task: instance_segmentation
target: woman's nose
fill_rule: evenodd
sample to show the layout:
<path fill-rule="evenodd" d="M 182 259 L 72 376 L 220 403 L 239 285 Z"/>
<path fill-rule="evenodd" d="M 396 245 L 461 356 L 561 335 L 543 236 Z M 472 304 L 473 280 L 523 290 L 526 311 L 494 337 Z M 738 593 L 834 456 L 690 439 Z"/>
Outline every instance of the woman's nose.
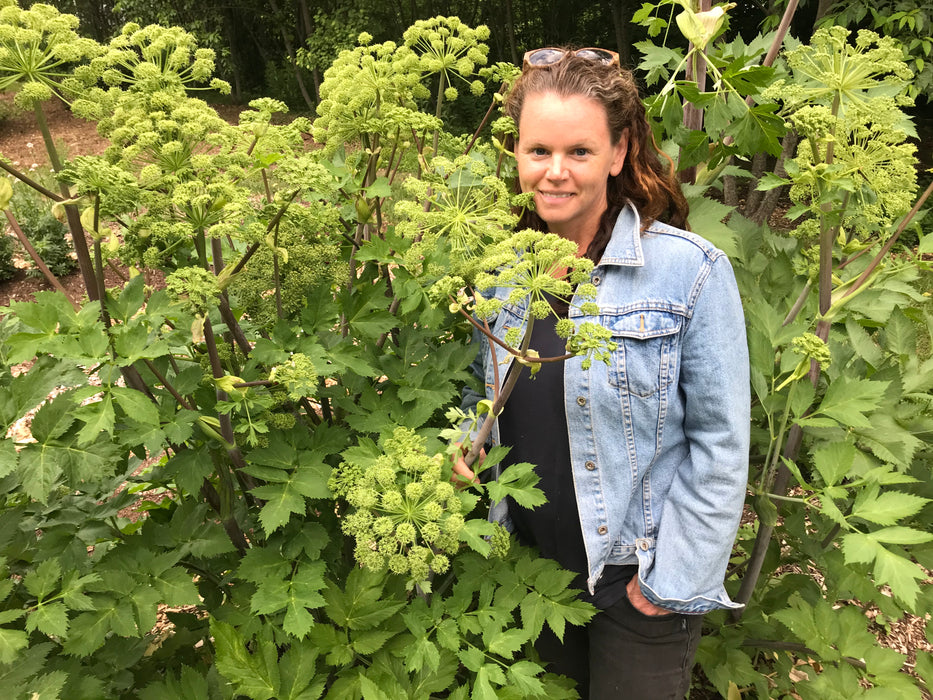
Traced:
<path fill-rule="evenodd" d="M 549 179 L 555 180 L 562 179 L 565 175 L 565 169 L 562 158 L 558 155 L 554 155 L 550 160 L 547 175 Z"/>

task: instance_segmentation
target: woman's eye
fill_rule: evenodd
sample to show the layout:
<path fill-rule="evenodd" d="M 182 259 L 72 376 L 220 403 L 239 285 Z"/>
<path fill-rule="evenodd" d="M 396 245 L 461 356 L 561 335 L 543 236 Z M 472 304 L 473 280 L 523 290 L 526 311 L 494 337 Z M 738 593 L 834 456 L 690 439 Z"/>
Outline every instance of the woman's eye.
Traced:
<path fill-rule="evenodd" d="M 547 155 L 547 153 L 546 149 L 542 148 L 536 148 L 531 152 L 536 156 L 543 156 Z"/>
<path fill-rule="evenodd" d="M 574 150 L 574 154 L 578 157 L 582 157 L 587 155 L 589 153 L 588 149 L 584 148 L 578 148 Z"/>

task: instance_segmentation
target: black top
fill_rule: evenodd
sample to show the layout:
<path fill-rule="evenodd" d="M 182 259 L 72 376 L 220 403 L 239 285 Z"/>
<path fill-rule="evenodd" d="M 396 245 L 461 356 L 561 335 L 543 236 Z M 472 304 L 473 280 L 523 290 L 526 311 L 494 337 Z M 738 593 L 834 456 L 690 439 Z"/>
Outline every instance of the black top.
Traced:
<path fill-rule="evenodd" d="M 509 372 L 523 370 L 499 418 L 501 444 L 512 446 L 501 466 L 525 462 L 536 465 L 536 472 L 540 479 L 538 485 L 547 497 L 547 503 L 532 510 L 522 508 L 510 498 L 508 503 L 509 513 L 519 541 L 530 546 L 536 546 L 542 555 L 555 560 L 567 569 L 577 573 L 572 585 L 582 590 L 580 598 L 604 610 L 625 596 L 625 584 L 635 574 L 636 566 L 606 566 L 592 597 L 586 589 L 587 561 L 572 475 L 568 431 L 564 405 L 563 362 L 542 363 L 540 369 L 532 379 L 529 370 L 514 362 Z M 555 333 L 556 318 L 552 316 L 534 321 L 530 345 L 543 357 L 561 356 L 565 353 L 565 341 Z"/>

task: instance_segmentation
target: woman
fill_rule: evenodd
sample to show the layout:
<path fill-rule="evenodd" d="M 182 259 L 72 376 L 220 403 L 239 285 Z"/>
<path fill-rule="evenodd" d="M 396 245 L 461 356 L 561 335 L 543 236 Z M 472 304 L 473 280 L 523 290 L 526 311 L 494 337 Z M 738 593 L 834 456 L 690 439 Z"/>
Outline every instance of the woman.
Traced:
<path fill-rule="evenodd" d="M 657 151 L 631 74 L 620 70 L 617 54 L 599 49 L 543 49 L 526 53 L 523 72 L 507 98 L 506 111 L 519 127 L 515 150 L 520 188 L 534 194 L 534 213 L 527 213 L 521 225 L 553 232 L 577 243 L 579 254 L 596 262 L 590 281 L 598 288 L 599 323 L 612 330 L 617 347 L 610 366 L 597 362 L 583 371 L 580 358 L 544 364 L 534 379 L 521 377 L 492 433 L 492 441 L 512 445 L 509 461 L 535 463 L 549 504 L 530 512 L 507 502 L 508 514 L 500 518 L 521 539 L 576 573 L 581 595 L 601 610 L 586 628 L 568 628 L 562 645 L 547 629 L 535 646 L 550 669 L 574 678 L 583 699 L 683 698 L 688 688 L 703 612 L 736 606 L 727 596 L 722 583 L 742 508 L 747 476 L 749 410 L 748 363 L 742 308 L 727 256 L 700 237 L 685 231 L 688 208 L 674 177 L 672 162 Z M 535 322 L 531 344 L 542 356 L 564 354 L 552 323 Z M 505 305 L 491 327 L 500 339 L 508 327 L 523 324 L 527 309 Z M 482 335 L 475 370 L 491 392 L 494 357 Z M 577 307 L 554 308 L 578 322 L 583 318 Z M 454 471 L 471 480 L 474 474 L 461 459 Z M 463 405 L 473 407 L 481 397 L 467 389 Z"/>

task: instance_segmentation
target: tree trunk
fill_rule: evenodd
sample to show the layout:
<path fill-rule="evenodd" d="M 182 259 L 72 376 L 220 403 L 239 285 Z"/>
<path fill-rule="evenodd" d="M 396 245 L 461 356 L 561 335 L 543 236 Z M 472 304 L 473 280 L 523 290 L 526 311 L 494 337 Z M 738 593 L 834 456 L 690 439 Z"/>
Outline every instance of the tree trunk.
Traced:
<path fill-rule="evenodd" d="M 616 43 L 621 65 L 624 67 L 631 67 L 631 57 L 630 18 L 632 14 L 631 0 L 616 0 L 612 5 L 612 16 L 615 33 Z"/>
<path fill-rule="evenodd" d="M 504 4 L 505 10 L 506 31 L 508 39 L 509 54 L 511 58 L 512 63 L 516 65 L 520 65 L 520 58 L 518 54 L 514 28 L 514 21 L 512 0 L 505 0 Z"/>

